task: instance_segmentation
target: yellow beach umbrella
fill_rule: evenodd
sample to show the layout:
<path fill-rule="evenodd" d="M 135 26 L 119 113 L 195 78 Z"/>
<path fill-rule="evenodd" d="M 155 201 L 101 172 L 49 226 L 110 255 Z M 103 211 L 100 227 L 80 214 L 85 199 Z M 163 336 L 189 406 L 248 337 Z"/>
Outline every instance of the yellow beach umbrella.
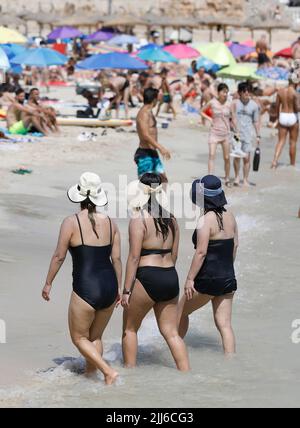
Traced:
<path fill-rule="evenodd" d="M 0 26 L 0 44 L 13 43 L 19 44 L 23 44 L 27 42 L 27 40 L 22 34 L 15 30 Z"/>

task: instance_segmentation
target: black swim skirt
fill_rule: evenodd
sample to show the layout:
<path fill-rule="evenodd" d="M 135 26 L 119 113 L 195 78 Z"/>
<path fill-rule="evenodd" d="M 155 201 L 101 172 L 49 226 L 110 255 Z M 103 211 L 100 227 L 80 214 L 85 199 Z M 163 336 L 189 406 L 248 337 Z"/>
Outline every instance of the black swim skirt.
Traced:
<path fill-rule="evenodd" d="M 235 278 L 199 278 L 195 277 L 194 287 L 198 293 L 214 296 L 220 296 L 232 293 L 237 290 L 237 282 Z"/>

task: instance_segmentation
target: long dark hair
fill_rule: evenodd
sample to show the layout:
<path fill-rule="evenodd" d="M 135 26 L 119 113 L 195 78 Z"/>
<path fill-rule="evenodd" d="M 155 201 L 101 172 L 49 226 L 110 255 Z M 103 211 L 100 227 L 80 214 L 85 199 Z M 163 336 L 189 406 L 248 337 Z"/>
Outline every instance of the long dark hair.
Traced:
<path fill-rule="evenodd" d="M 154 194 L 151 194 L 148 203 L 145 207 L 147 211 L 153 218 L 156 230 L 156 235 L 162 234 L 163 238 L 163 241 L 166 241 L 169 235 L 170 229 L 174 238 L 176 232 L 174 222 L 175 219 L 173 215 L 167 211 L 158 203 L 156 198 Z M 162 184 L 162 180 L 160 176 L 156 174 L 152 173 L 146 173 L 141 177 L 140 181 L 144 184 L 153 188 L 157 187 Z"/>
<path fill-rule="evenodd" d="M 85 201 L 81 202 L 81 210 L 87 209 L 88 211 L 88 217 L 90 221 L 94 232 L 97 237 L 98 240 L 99 238 L 99 236 L 96 230 L 96 222 L 93 214 L 96 213 L 96 205 L 89 200 L 89 198 L 88 197 Z"/>

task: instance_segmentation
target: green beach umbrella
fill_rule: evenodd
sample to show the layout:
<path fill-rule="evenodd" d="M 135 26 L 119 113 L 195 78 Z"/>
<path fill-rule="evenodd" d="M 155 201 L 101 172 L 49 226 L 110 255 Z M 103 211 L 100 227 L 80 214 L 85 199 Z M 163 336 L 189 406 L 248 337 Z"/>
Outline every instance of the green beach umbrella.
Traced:
<path fill-rule="evenodd" d="M 203 45 L 199 44 L 193 46 L 200 52 L 202 56 L 212 61 L 216 64 L 220 66 L 228 66 L 236 63 L 236 62 L 231 52 L 227 46 L 224 43 L 217 42 L 211 43 Z"/>
<path fill-rule="evenodd" d="M 235 63 L 217 72 L 217 76 L 237 80 L 259 80 L 262 78 L 256 74 L 256 69 L 257 69 L 256 65 L 248 64 Z"/>

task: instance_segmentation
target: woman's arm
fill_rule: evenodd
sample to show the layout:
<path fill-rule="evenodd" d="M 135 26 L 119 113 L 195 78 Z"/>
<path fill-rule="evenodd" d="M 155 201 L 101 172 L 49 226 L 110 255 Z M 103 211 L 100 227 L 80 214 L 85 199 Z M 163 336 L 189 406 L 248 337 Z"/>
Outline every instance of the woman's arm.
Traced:
<path fill-rule="evenodd" d="M 52 257 L 45 285 L 42 292 L 42 296 L 46 301 L 50 301 L 50 293 L 52 288 L 52 284 L 57 274 L 64 262 L 69 246 L 70 242 L 73 232 L 73 220 L 69 217 L 63 221 L 60 231 L 57 247 Z"/>
<path fill-rule="evenodd" d="M 234 247 L 233 258 L 235 262 L 238 247 L 239 243 L 238 230 L 238 228 L 236 220 L 233 221 L 235 221 L 234 238 Z"/>
<path fill-rule="evenodd" d="M 145 228 L 142 218 L 132 219 L 129 225 L 129 253 L 126 267 L 126 271 L 123 296 L 122 301 L 122 306 L 129 306 L 129 300 L 130 294 L 124 294 L 124 293 L 130 293 L 132 289 L 136 276 L 137 269 L 139 265 L 141 251 L 145 233 Z"/>
<path fill-rule="evenodd" d="M 195 291 L 194 286 L 194 282 L 195 278 L 200 270 L 202 266 L 206 256 L 210 237 L 210 216 L 205 216 L 204 224 L 197 232 L 197 246 L 187 278 L 185 286 L 185 293 L 188 300 L 192 299 L 193 295 Z"/>
<path fill-rule="evenodd" d="M 118 228 L 116 224 L 113 222 L 114 233 L 112 249 L 111 258 L 114 269 L 116 273 L 118 283 L 119 295 L 118 303 L 120 303 L 120 298 L 122 291 L 121 292 L 122 282 L 122 271 L 121 250 L 121 242 L 120 233 Z"/>
<path fill-rule="evenodd" d="M 211 122 L 212 122 L 212 118 L 204 113 L 204 111 L 208 109 L 210 106 L 211 108 L 211 101 L 210 101 L 204 105 L 201 109 L 200 112 L 200 116 Z"/>
<path fill-rule="evenodd" d="M 180 237 L 180 233 L 177 221 L 174 217 L 173 222 L 175 229 L 175 234 L 173 242 L 172 251 L 172 255 L 171 253 L 172 260 L 175 266 L 177 261 L 179 244 Z"/>

